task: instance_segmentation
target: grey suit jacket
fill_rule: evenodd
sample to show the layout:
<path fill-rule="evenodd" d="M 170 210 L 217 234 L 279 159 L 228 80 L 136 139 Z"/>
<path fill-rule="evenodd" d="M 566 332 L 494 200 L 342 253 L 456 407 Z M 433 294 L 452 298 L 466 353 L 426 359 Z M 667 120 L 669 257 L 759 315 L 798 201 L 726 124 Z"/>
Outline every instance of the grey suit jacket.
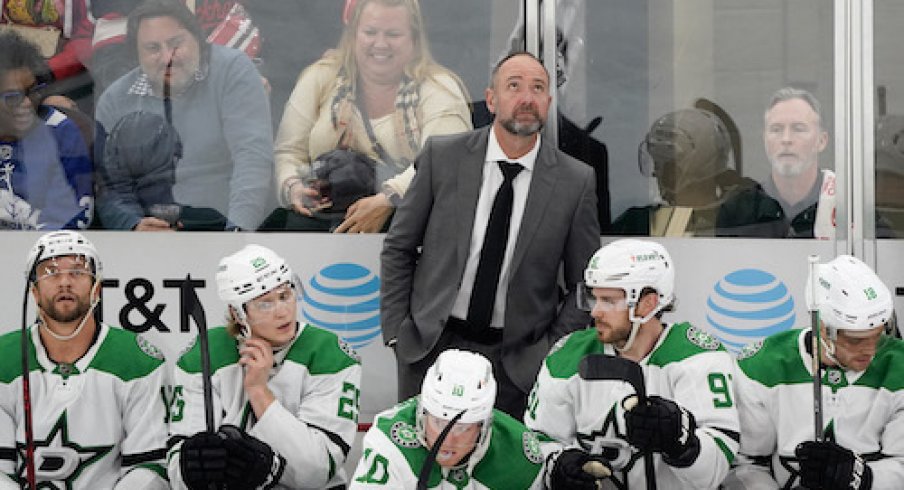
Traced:
<path fill-rule="evenodd" d="M 413 363 L 429 353 L 440 337 L 460 286 L 469 250 L 490 127 L 465 133 L 432 137 L 425 144 L 416 161 L 416 175 L 394 217 L 381 253 L 381 320 L 384 343 L 397 338 L 395 353 L 402 362 Z M 532 386 L 542 361 L 554 341 L 568 332 L 586 327 L 590 319 L 587 313 L 577 309 L 574 290 L 590 257 L 600 247 L 600 231 L 596 213 L 595 176 L 591 167 L 564 154 L 544 141 L 540 147 L 512 260 L 502 342 L 504 366 L 509 377 L 526 393 Z M 558 280 L 561 267 L 568 294 L 561 299 Z"/>

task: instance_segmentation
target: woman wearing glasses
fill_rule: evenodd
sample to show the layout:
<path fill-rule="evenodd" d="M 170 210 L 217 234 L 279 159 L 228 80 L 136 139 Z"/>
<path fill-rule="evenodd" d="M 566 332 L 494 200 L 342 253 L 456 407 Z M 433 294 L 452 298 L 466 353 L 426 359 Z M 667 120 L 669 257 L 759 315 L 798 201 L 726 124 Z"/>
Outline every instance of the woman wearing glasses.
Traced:
<path fill-rule="evenodd" d="M 93 210 L 93 166 L 84 139 L 75 122 L 57 109 L 43 103 L 45 86 L 52 78 L 50 71 L 36 46 L 11 31 L 2 31 L 0 35 L 0 229 L 39 229 L 47 230 L 88 228 Z"/>
<path fill-rule="evenodd" d="M 201 352 L 196 344 L 178 360 L 174 375 L 174 400 L 170 417 L 171 446 L 167 460 L 170 481 L 174 488 L 205 489 L 213 484 L 229 483 L 229 488 L 341 488 L 347 482 L 342 466 L 356 433 L 358 400 L 361 370 L 357 355 L 334 334 L 297 321 L 298 298 L 302 290 L 286 261 L 271 250 L 258 245 L 250 245 L 220 260 L 216 279 L 219 296 L 227 305 L 227 326 L 209 330 L 211 386 L 216 433 L 206 431 Z"/>

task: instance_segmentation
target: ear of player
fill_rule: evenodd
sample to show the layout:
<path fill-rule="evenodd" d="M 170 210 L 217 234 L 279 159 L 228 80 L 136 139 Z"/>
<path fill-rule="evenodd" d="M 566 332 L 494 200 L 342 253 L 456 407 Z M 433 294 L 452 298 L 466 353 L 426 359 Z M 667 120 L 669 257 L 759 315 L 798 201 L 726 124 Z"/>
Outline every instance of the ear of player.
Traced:
<path fill-rule="evenodd" d="M 795 450 L 795 454 L 799 460 L 801 484 L 807 488 L 820 488 L 826 490 L 863 490 L 872 488 L 872 470 L 859 455 L 833 442 L 827 441 L 807 441 L 798 445 Z"/>
<path fill-rule="evenodd" d="M 602 481 L 610 476 L 612 472 L 610 465 L 603 457 L 592 455 L 580 449 L 573 448 L 562 451 L 555 460 L 550 478 L 550 488 L 554 490 L 564 489 L 575 490 L 598 490 L 602 488 Z"/>
<path fill-rule="evenodd" d="M 643 452 L 662 452 L 664 462 L 674 467 L 686 467 L 693 464 L 700 452 L 700 442 L 695 433 L 696 423 L 693 414 L 673 401 L 654 395 L 641 399 L 632 394 L 622 402 L 624 408 L 628 442 Z"/>
<path fill-rule="evenodd" d="M 184 481 L 190 490 L 205 490 L 212 488 L 232 490 L 247 489 L 272 489 L 280 479 L 285 469 L 285 459 L 273 451 L 269 445 L 234 426 L 225 424 L 216 433 L 200 432 L 186 439 L 181 447 L 180 468 Z"/>

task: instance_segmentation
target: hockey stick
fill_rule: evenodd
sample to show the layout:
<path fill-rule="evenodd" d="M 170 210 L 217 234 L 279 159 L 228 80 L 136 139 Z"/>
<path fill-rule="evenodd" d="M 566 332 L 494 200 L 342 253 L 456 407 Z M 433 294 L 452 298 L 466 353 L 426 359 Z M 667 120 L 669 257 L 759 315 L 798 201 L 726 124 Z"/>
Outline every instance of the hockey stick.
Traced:
<path fill-rule="evenodd" d="M 207 432 L 213 433 L 217 430 L 214 424 L 211 378 L 210 358 L 206 318 L 204 310 L 192 284 L 190 273 L 180 287 L 182 313 L 182 322 L 186 325 L 189 316 L 197 326 L 201 361 L 205 419 Z"/>
<path fill-rule="evenodd" d="M 581 378 L 588 381 L 605 380 L 614 380 L 627 382 L 634 390 L 641 401 L 646 398 L 645 380 L 642 368 L 639 364 L 624 358 L 603 354 L 589 354 L 580 361 L 578 373 Z M 652 454 L 648 450 L 643 453 L 647 490 L 656 490 L 656 480 Z"/>
<path fill-rule="evenodd" d="M 26 454 L 25 459 L 27 484 L 29 489 L 36 490 L 36 477 L 34 461 L 34 444 L 33 421 L 30 388 L 30 376 L 27 313 L 29 290 L 36 281 L 36 270 L 44 251 L 44 246 L 40 245 L 34 261 L 31 266 L 27 278 L 27 282 L 23 298 L 21 340 L 22 385 L 25 428 L 25 446 Z"/>
<path fill-rule="evenodd" d="M 813 395 L 814 430 L 814 440 L 818 442 L 823 440 L 823 410 L 821 393 L 822 389 L 821 350 L 821 332 L 816 294 L 817 286 L 817 270 L 819 257 L 811 254 L 808 258 L 810 290 L 809 289 L 808 307 L 810 311 L 812 347 Z"/>
<path fill-rule="evenodd" d="M 462 410 L 450 420 L 440 433 L 429 452 L 420 470 L 416 490 L 426 490 L 429 482 L 429 478 L 432 471 L 436 456 L 440 448 L 448 434 L 457 422 L 464 414 L 467 410 Z"/>

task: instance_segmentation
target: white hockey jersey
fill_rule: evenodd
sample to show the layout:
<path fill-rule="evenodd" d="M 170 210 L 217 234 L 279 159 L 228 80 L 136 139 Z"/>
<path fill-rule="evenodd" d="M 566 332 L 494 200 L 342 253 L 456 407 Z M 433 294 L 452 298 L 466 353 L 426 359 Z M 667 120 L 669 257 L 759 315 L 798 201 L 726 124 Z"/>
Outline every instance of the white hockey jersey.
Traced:
<path fill-rule="evenodd" d="M 544 461 L 547 454 L 561 447 L 554 442 L 550 449 L 546 442 L 519 422 L 501 411 L 494 410 L 493 424 L 489 434 L 490 442 L 482 453 L 475 451 L 469 458 L 467 463 L 458 468 L 444 468 L 437 464 L 433 465 L 427 485 L 427 489 L 473 490 L 496 489 L 515 490 L 544 488 Z M 377 415 L 372 426 L 363 438 L 362 455 L 350 484 L 350 490 L 377 489 L 412 489 L 416 487 L 421 469 L 429 451 L 419 441 L 416 431 L 417 396 Z"/>
<path fill-rule="evenodd" d="M 29 328 L 29 376 L 34 432 L 36 481 L 38 488 L 87 490 L 110 489 L 129 471 L 153 472 L 160 486 L 165 486 L 163 462 L 166 445 L 165 407 L 161 395 L 161 384 L 164 374 L 163 354 L 145 340 L 131 332 L 101 324 L 96 338 L 86 354 L 74 364 L 58 364 L 50 360 L 40 340 L 37 324 Z M 0 337 L 0 472 L 25 482 L 25 443 L 21 363 L 21 330 Z"/>
<path fill-rule="evenodd" d="M 740 456 L 732 474 L 753 489 L 753 483 L 763 481 L 789 488 L 799 485 L 798 465 L 793 453 L 798 443 L 814 439 L 812 358 L 807 349 L 809 329 L 801 330 L 795 329 L 779 333 L 745 348 L 738 357 L 738 405 L 742 427 Z M 866 371 L 859 372 L 830 367 L 825 368 L 822 387 L 823 419 L 826 438 L 863 456 L 873 473 L 873 490 L 904 488 L 904 342 L 886 336 L 881 340 L 874 358 Z"/>
<path fill-rule="evenodd" d="M 697 425 L 696 434 L 700 441 L 701 449 L 696 461 L 686 468 L 675 468 L 665 463 L 658 452 L 652 457 L 658 489 L 697 489 L 716 488 L 727 474 L 738 448 L 738 416 L 734 401 L 732 382 L 735 363 L 718 341 L 707 333 L 686 323 L 666 327 L 650 354 L 640 362 L 644 375 L 647 394 L 670 399 L 693 413 Z M 570 447 L 580 447 L 592 454 L 601 455 L 611 462 L 615 473 L 605 483 L 607 488 L 632 489 L 647 488 L 644 457 L 627 442 L 622 400 L 635 392 L 627 382 L 610 380 L 584 380 L 578 373 L 579 362 L 588 354 L 603 353 L 615 356 L 614 348 L 598 341 L 595 328 L 588 328 L 571 334 L 559 340 L 543 363 L 536 383 L 529 397 L 525 418 L 526 425 L 555 439 Z"/>
<path fill-rule="evenodd" d="M 295 340 L 287 347 L 274 354 L 274 366 L 268 384 L 276 399 L 257 421 L 243 388 L 244 368 L 239 364 L 238 343 L 223 327 L 211 329 L 209 333 L 211 372 L 215 425 L 232 424 L 263 441 L 286 459 L 286 467 L 277 488 L 321 488 L 342 485 L 347 481 L 343 466 L 356 434 L 360 391 L 361 366 L 356 353 L 333 333 L 308 325 L 300 324 Z M 200 350 L 197 343 L 179 360 L 174 371 L 173 401 L 170 416 L 170 437 L 187 437 L 206 429 L 201 368 Z M 180 442 L 171 448 L 168 455 L 168 471 L 173 488 L 184 488 L 179 465 Z"/>

